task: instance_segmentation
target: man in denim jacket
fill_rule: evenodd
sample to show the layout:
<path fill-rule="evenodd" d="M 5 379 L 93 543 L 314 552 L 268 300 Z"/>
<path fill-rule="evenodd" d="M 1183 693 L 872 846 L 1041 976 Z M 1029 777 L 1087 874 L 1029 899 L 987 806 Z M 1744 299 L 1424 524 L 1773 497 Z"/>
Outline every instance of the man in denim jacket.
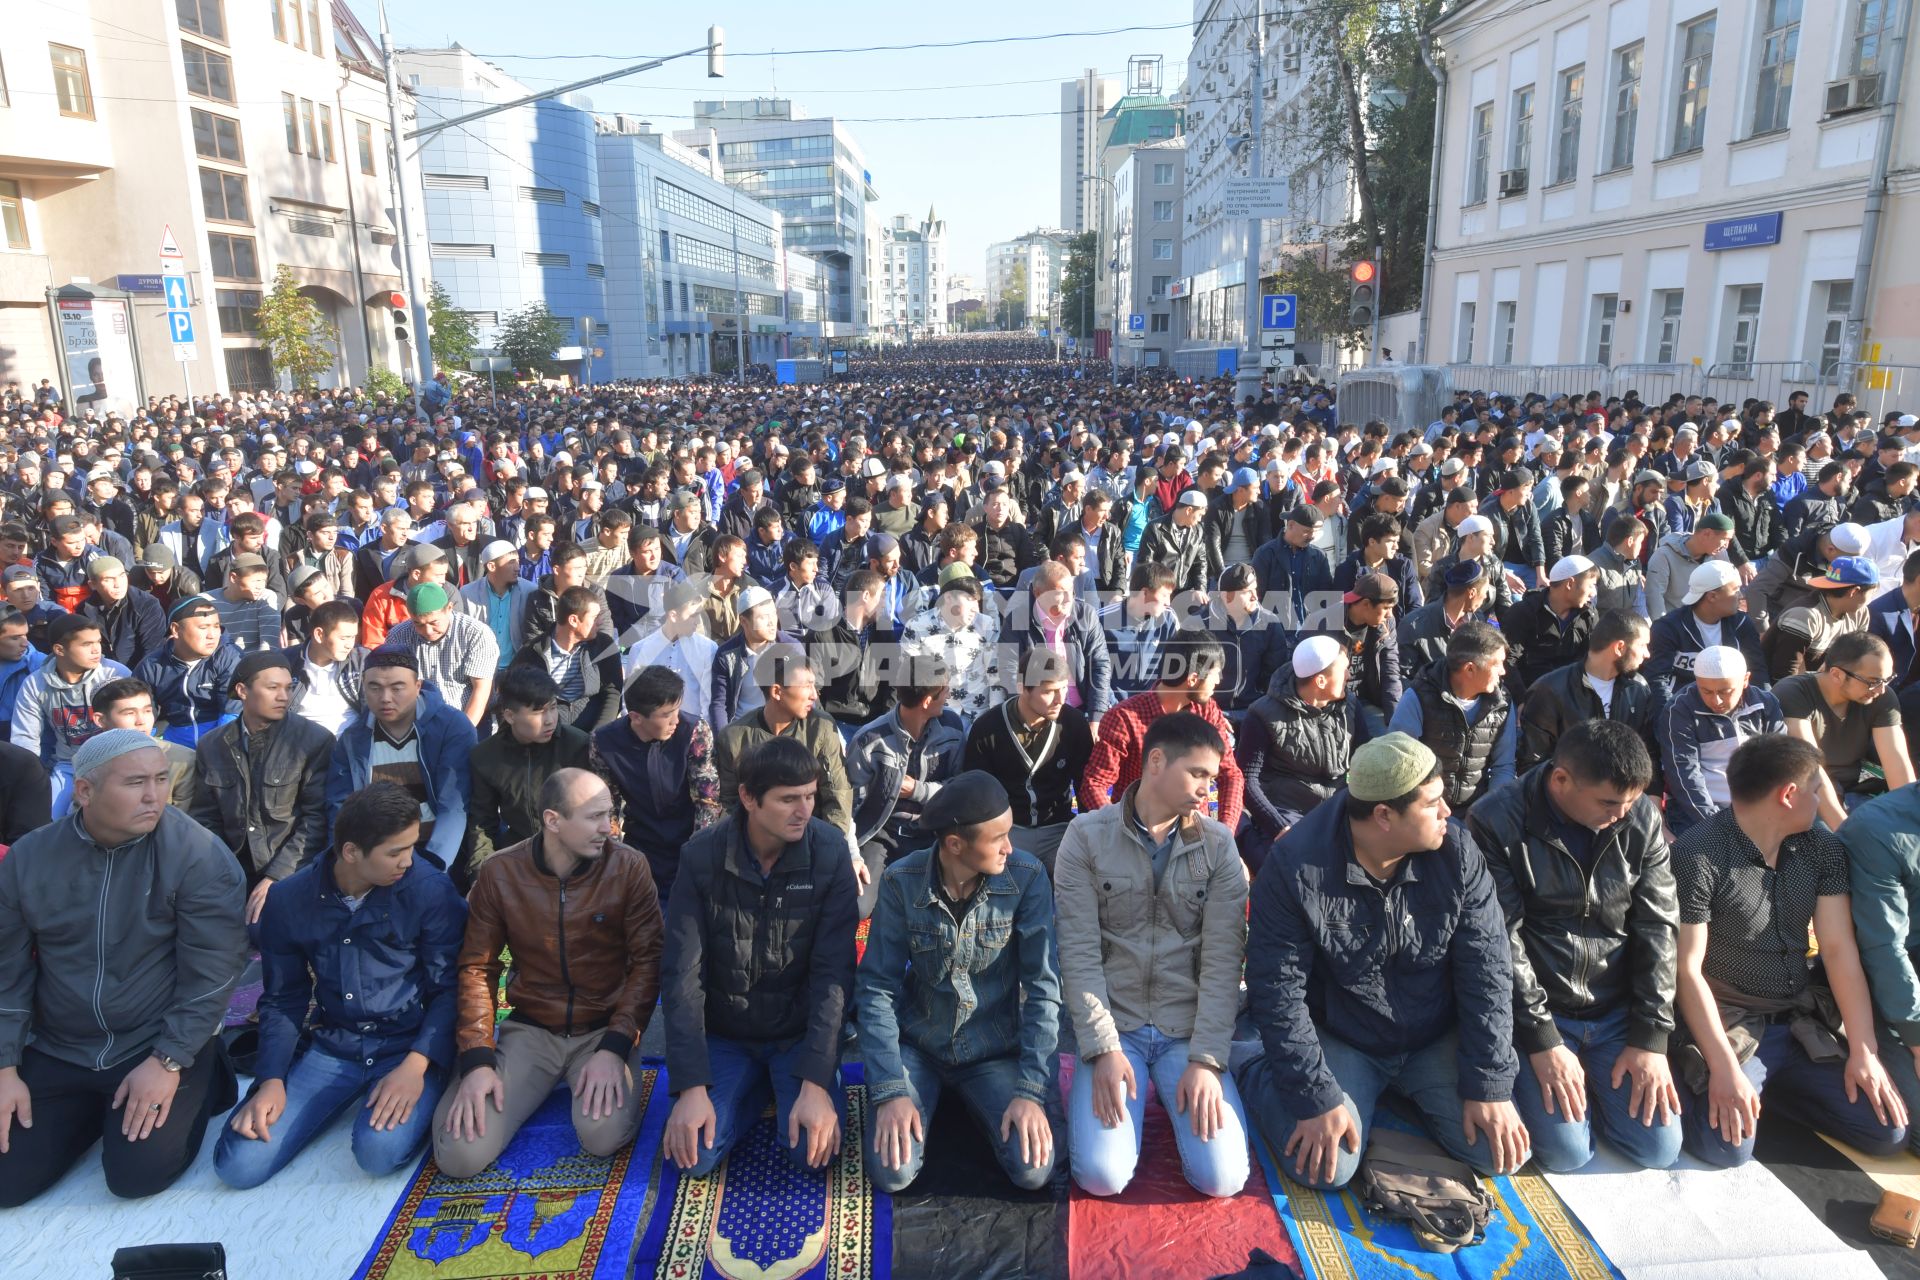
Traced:
<path fill-rule="evenodd" d="M 892 863 L 883 875 L 867 948 L 856 982 L 856 997 L 873 1117 L 864 1156 L 868 1177 L 882 1192 L 901 1192 L 924 1164 L 927 1129 L 943 1087 L 953 1087 L 992 1138 L 1000 1164 L 1018 1188 L 1035 1190 L 1049 1182 L 1055 1160 L 1046 1108 L 1060 1021 L 1060 989 L 1054 949 L 1052 892 L 1040 861 L 1011 847 L 1011 807 L 1001 783 L 983 771 L 968 771 L 949 781 L 923 809 L 922 822 L 936 843 Z"/>

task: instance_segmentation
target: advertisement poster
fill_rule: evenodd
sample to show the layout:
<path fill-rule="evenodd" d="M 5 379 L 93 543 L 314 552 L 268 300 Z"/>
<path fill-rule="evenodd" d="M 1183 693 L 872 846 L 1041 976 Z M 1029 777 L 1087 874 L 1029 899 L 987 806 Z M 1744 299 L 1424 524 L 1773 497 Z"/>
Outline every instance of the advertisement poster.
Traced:
<path fill-rule="evenodd" d="M 98 415 L 131 413 L 139 401 L 129 300 L 116 298 L 61 298 L 56 301 L 58 325 L 70 390 L 76 412 L 94 411 Z"/>

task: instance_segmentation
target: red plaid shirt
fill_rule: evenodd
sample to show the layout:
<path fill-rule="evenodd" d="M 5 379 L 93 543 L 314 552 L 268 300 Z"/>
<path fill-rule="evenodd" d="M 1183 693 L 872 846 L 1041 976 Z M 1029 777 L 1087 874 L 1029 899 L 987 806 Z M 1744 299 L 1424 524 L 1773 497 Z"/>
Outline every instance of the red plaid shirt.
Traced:
<path fill-rule="evenodd" d="M 1144 737 L 1148 726 L 1166 712 L 1156 692 L 1149 690 L 1118 703 L 1100 719 L 1098 738 L 1086 768 L 1079 802 L 1092 809 L 1115 802 L 1141 775 Z M 1235 829 L 1243 809 L 1244 778 L 1234 753 L 1234 734 L 1221 708 L 1210 699 L 1187 707 L 1217 729 L 1226 745 L 1217 782 L 1218 820 L 1231 831 Z"/>

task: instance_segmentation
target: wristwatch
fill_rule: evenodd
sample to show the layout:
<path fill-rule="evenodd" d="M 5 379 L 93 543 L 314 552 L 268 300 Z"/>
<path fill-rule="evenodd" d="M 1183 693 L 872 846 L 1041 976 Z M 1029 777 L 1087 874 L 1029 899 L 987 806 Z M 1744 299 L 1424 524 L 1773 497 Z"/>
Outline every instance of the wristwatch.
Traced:
<path fill-rule="evenodd" d="M 183 1064 L 173 1059 L 160 1050 L 154 1049 L 151 1055 L 162 1067 L 166 1071 L 173 1074 L 179 1074 L 183 1069 Z"/>

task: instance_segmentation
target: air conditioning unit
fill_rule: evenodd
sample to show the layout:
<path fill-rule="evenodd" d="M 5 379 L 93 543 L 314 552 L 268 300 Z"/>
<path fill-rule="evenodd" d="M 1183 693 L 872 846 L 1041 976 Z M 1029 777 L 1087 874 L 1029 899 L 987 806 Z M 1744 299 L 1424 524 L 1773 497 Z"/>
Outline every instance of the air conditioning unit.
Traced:
<path fill-rule="evenodd" d="M 1217 92 L 1217 84 L 1214 79 L 1210 78 L 1204 84 L 1205 91 L 1209 93 L 1213 93 Z"/>
<path fill-rule="evenodd" d="M 1524 194 L 1528 190 L 1529 180 L 1529 173 L 1527 169 L 1502 170 L 1499 176 L 1499 195 L 1503 198 Z"/>
<path fill-rule="evenodd" d="M 1301 67 L 1301 50 L 1299 44 L 1289 43 L 1282 47 L 1281 61 L 1282 69 L 1287 72 L 1298 72 Z"/>
<path fill-rule="evenodd" d="M 1278 96 L 1279 83 L 1277 80 L 1269 79 L 1264 83 L 1263 90 L 1263 96 L 1269 100 L 1276 100 Z"/>
<path fill-rule="evenodd" d="M 1881 97 L 1882 75 L 1875 73 L 1849 77 L 1828 83 L 1826 87 L 1825 111 L 1828 116 L 1850 113 L 1877 105 Z"/>

